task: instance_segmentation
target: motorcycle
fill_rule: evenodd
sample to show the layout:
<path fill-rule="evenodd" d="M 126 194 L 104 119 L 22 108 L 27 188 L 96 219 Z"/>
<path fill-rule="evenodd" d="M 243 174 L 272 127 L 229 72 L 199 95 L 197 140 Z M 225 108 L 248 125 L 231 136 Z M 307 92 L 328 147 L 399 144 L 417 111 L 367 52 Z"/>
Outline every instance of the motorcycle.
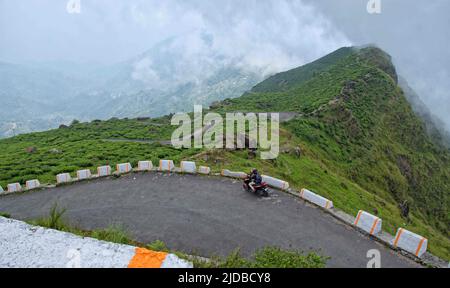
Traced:
<path fill-rule="evenodd" d="M 251 188 L 249 184 L 250 184 L 250 178 L 248 177 L 244 179 L 243 189 L 247 191 L 247 192 L 251 192 L 261 197 L 269 197 L 269 192 L 268 185 L 266 182 L 262 182 L 261 184 L 252 186 L 254 189 Z"/>

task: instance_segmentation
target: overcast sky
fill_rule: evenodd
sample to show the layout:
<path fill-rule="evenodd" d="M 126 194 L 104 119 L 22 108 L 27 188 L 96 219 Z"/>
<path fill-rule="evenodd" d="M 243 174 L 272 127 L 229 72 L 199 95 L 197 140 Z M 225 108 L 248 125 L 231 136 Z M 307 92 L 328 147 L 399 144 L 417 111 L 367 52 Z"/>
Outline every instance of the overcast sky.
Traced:
<path fill-rule="evenodd" d="M 450 127 L 450 16 L 450 0 L 421 1 L 401 0 L 381 0 L 381 14 L 368 14 L 366 7 L 368 0 L 229 0 L 192 0 L 81 0 L 81 13 L 69 14 L 66 9 L 67 0 L 0 0 L 0 61 L 18 62 L 65 60 L 80 62 L 114 63 L 131 58 L 147 50 L 156 44 L 171 37 L 178 37 L 183 44 L 178 47 L 190 55 L 198 56 L 202 50 L 212 49 L 223 56 L 241 59 L 243 66 L 262 68 L 267 73 L 273 73 L 303 64 L 345 45 L 360 45 L 374 43 L 392 55 L 399 71 L 419 94 L 423 101 Z M 212 44 L 206 47 L 199 39 L 208 37 Z"/>

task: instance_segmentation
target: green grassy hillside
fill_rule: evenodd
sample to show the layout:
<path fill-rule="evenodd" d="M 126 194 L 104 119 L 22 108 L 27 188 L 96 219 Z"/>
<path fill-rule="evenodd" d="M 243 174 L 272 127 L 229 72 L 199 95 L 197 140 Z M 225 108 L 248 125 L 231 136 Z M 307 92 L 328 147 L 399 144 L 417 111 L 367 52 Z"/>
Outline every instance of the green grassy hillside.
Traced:
<path fill-rule="evenodd" d="M 185 149 L 179 150 L 152 141 L 170 139 L 171 132 L 177 127 L 170 126 L 170 116 L 154 119 L 129 119 L 75 123 L 69 127 L 45 132 L 22 135 L 0 141 L 0 185 L 37 178 L 44 182 L 54 182 L 55 175 L 61 172 L 73 172 L 81 168 L 95 169 L 98 165 L 130 162 L 134 165 L 140 160 L 149 159 L 156 163 L 158 159 L 171 158 L 177 162 L 183 159 L 193 159 L 200 163 L 210 165 L 216 172 L 225 167 L 238 170 L 247 170 L 256 166 L 265 173 L 282 178 L 290 182 L 292 187 L 299 189 L 306 187 L 332 199 L 337 207 L 353 215 L 360 209 L 379 215 L 383 220 L 384 230 L 393 233 L 401 226 L 428 237 L 430 251 L 443 258 L 450 259 L 450 246 L 449 231 L 450 217 L 448 208 L 450 191 L 450 151 L 436 143 L 428 136 L 422 120 L 415 115 L 397 84 L 397 75 L 388 55 L 376 48 L 355 49 L 343 48 L 334 53 L 305 66 L 276 75 L 259 84 L 250 92 L 237 99 L 229 99 L 214 105 L 215 112 L 244 111 L 299 112 L 299 117 L 281 125 L 281 155 L 275 160 L 248 159 L 250 154 L 246 150 L 234 151 Z M 410 207 L 410 219 L 402 218 L 398 204 L 408 199 Z"/>

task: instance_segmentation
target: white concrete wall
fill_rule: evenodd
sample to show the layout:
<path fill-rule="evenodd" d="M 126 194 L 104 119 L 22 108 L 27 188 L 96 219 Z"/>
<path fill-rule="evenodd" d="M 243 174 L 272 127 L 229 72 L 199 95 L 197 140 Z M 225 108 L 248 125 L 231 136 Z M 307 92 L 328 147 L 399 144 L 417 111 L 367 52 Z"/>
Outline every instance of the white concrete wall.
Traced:
<path fill-rule="evenodd" d="M 8 192 L 18 192 L 22 191 L 22 188 L 20 184 L 18 183 L 11 183 L 13 184 L 8 184 L 7 186 Z"/>
<path fill-rule="evenodd" d="M 382 220 L 378 217 L 371 214 L 367 212 L 360 210 L 357 215 L 355 219 L 354 225 L 367 232 L 372 235 L 375 235 L 381 232 L 382 228 Z"/>
<path fill-rule="evenodd" d="M 238 178 L 243 179 L 247 177 L 248 176 L 247 173 L 241 172 L 235 172 L 225 169 L 223 169 L 221 173 L 222 176 L 225 177 Z"/>
<path fill-rule="evenodd" d="M 196 167 L 196 163 L 191 161 L 181 161 L 180 165 L 181 171 L 181 172 L 188 173 L 196 173 L 197 171 Z"/>
<path fill-rule="evenodd" d="M 109 165 L 107 166 L 102 166 L 97 168 L 97 172 L 99 177 L 102 177 L 111 175 L 111 170 L 112 170 L 110 166 Z"/>
<path fill-rule="evenodd" d="M 124 163 L 120 164 L 117 164 L 116 167 L 116 172 L 121 174 L 124 173 L 128 173 L 132 171 L 132 167 L 130 163 Z"/>
<path fill-rule="evenodd" d="M 421 236 L 412 232 L 402 228 L 399 228 L 395 237 L 392 243 L 394 247 L 398 247 L 407 251 L 417 256 L 417 257 L 421 257 L 425 253 L 427 249 L 428 240 Z"/>
<path fill-rule="evenodd" d="M 282 190 L 287 190 L 289 187 L 289 183 L 285 181 L 269 176 L 265 175 L 262 175 L 262 181 L 267 183 L 269 186 Z"/>
<path fill-rule="evenodd" d="M 91 178 L 92 175 L 90 170 L 88 169 L 84 169 L 86 170 L 81 170 L 77 171 L 77 176 L 78 180 L 83 180 Z"/>
<path fill-rule="evenodd" d="M 58 184 L 62 183 L 66 183 L 71 181 L 71 177 L 69 173 L 61 173 L 56 176 L 57 182 Z"/>
<path fill-rule="evenodd" d="M 210 167 L 202 166 L 200 166 L 198 170 L 198 173 L 202 174 L 209 175 L 211 171 Z"/>
<path fill-rule="evenodd" d="M 35 189 L 40 187 L 41 185 L 39 181 L 35 179 L 36 180 L 30 180 L 26 181 L 26 189 L 30 190 L 31 189 Z"/>
<path fill-rule="evenodd" d="M 181 259 L 174 255 L 163 252 L 158 252 L 121 244 L 116 244 L 78 236 L 68 233 L 29 225 L 23 222 L 0 217 L 0 268 L 128 268 L 142 267 L 147 268 L 192 268 L 192 263 Z"/>
<path fill-rule="evenodd" d="M 159 171 L 173 171 L 173 170 L 175 167 L 174 162 L 171 160 L 160 160 L 159 165 Z"/>
<path fill-rule="evenodd" d="M 151 161 L 139 161 L 138 164 L 138 170 L 141 171 L 149 171 L 153 169 L 153 165 Z"/>
<path fill-rule="evenodd" d="M 306 189 L 302 189 L 300 193 L 300 197 L 309 201 L 319 206 L 324 208 L 329 209 L 333 208 L 333 203 L 332 201 L 321 196 L 313 192 Z"/>

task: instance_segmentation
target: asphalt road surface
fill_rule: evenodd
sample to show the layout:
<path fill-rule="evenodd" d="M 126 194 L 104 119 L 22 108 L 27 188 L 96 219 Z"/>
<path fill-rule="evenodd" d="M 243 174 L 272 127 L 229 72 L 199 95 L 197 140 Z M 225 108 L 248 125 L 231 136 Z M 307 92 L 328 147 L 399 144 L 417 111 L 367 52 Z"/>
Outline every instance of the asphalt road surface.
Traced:
<path fill-rule="evenodd" d="M 137 242 L 149 243 L 155 240 L 162 240 L 172 249 L 207 257 L 213 255 L 226 255 L 238 247 L 244 255 L 251 255 L 255 249 L 267 246 L 277 246 L 288 249 L 299 249 L 305 251 L 315 251 L 322 255 L 331 257 L 327 262 L 329 267 L 366 267 L 368 261 L 367 254 L 368 250 L 377 249 L 381 252 L 381 267 L 420 267 L 418 264 L 360 233 L 324 212 L 291 195 L 273 189 L 269 198 L 262 199 L 242 190 L 241 182 L 227 178 L 155 173 L 129 174 L 118 179 L 99 179 L 56 188 L 17 194 L 12 194 L 0 197 L 0 212 L 9 213 L 14 219 L 29 220 L 48 215 L 51 206 L 56 202 L 67 210 L 65 217 L 70 223 L 86 230 L 104 228 L 113 224 L 121 224 Z"/>

